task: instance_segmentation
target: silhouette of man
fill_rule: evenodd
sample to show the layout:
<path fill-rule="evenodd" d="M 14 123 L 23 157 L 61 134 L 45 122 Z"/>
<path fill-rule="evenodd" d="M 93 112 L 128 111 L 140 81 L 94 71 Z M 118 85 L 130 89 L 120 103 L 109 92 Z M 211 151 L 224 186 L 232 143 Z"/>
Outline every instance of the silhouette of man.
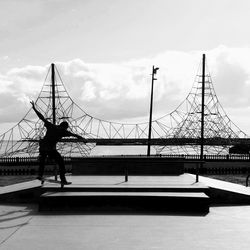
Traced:
<path fill-rule="evenodd" d="M 47 130 L 45 135 L 44 138 L 39 141 L 39 174 L 37 178 L 37 179 L 42 180 L 43 180 L 44 169 L 45 165 L 45 160 L 47 156 L 48 156 L 54 159 L 58 163 L 59 167 L 60 176 L 61 182 L 62 184 L 67 185 L 71 184 L 71 182 L 67 182 L 66 178 L 65 177 L 65 166 L 64 161 L 62 157 L 58 151 L 56 149 L 56 145 L 59 140 L 63 137 L 67 137 L 72 136 L 78 138 L 83 139 L 82 137 L 67 130 L 68 126 L 68 122 L 64 121 L 59 125 L 55 125 L 45 119 L 43 115 L 36 109 L 35 104 L 32 100 L 30 103 L 31 103 L 33 109 L 39 118 L 44 122 L 44 126 L 45 126 Z"/>

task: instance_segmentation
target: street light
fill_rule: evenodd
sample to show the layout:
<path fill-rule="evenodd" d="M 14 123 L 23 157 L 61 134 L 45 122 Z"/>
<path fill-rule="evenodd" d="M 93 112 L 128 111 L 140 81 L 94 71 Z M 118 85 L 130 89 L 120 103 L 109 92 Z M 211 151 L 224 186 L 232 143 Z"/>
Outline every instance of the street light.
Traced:
<path fill-rule="evenodd" d="M 150 156 L 150 152 L 151 140 L 151 133 L 152 121 L 152 117 L 153 101 L 153 92 L 154 80 L 158 80 L 154 77 L 159 69 L 159 67 L 156 67 L 156 69 L 153 65 L 152 73 L 152 77 L 151 94 L 150 110 L 149 123 L 149 128 L 148 139 L 147 156 Z"/>

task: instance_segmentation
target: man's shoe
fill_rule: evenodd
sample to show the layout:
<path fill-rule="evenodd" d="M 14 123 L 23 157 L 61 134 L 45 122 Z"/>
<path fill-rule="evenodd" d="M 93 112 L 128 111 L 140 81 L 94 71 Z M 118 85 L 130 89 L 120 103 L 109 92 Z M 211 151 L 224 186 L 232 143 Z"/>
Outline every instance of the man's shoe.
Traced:
<path fill-rule="evenodd" d="M 69 185 L 73 183 L 71 182 L 69 182 L 65 180 L 66 181 L 61 181 L 61 184 L 64 185 Z"/>

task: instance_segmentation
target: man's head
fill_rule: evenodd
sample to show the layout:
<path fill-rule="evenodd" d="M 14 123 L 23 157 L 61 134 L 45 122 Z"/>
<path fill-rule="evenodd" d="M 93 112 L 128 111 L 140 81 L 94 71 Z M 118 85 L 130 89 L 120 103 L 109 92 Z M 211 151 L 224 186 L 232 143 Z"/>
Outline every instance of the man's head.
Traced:
<path fill-rule="evenodd" d="M 68 127 L 68 122 L 64 121 L 62 122 L 61 122 L 59 126 L 64 129 L 67 129 Z"/>

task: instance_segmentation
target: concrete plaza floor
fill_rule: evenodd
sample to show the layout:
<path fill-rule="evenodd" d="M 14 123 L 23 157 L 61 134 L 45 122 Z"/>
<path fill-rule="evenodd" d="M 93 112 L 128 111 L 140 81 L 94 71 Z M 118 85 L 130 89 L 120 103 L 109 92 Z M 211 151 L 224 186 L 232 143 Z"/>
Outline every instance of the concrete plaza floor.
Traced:
<path fill-rule="evenodd" d="M 227 250 L 231 249 L 238 250 L 250 249 L 250 206 L 239 206 L 211 207 L 208 214 L 203 216 L 191 215 L 182 215 L 164 214 L 166 215 L 148 214 L 64 214 L 38 213 L 36 205 L 12 204 L 0 205 L 0 249 L 7 250 L 15 250 L 30 249 L 39 250 L 58 249 L 62 250 L 67 249 L 91 249 L 113 250 L 134 249 L 138 250 L 143 249 L 176 249 L 180 250 L 195 249 L 223 249 Z"/>

